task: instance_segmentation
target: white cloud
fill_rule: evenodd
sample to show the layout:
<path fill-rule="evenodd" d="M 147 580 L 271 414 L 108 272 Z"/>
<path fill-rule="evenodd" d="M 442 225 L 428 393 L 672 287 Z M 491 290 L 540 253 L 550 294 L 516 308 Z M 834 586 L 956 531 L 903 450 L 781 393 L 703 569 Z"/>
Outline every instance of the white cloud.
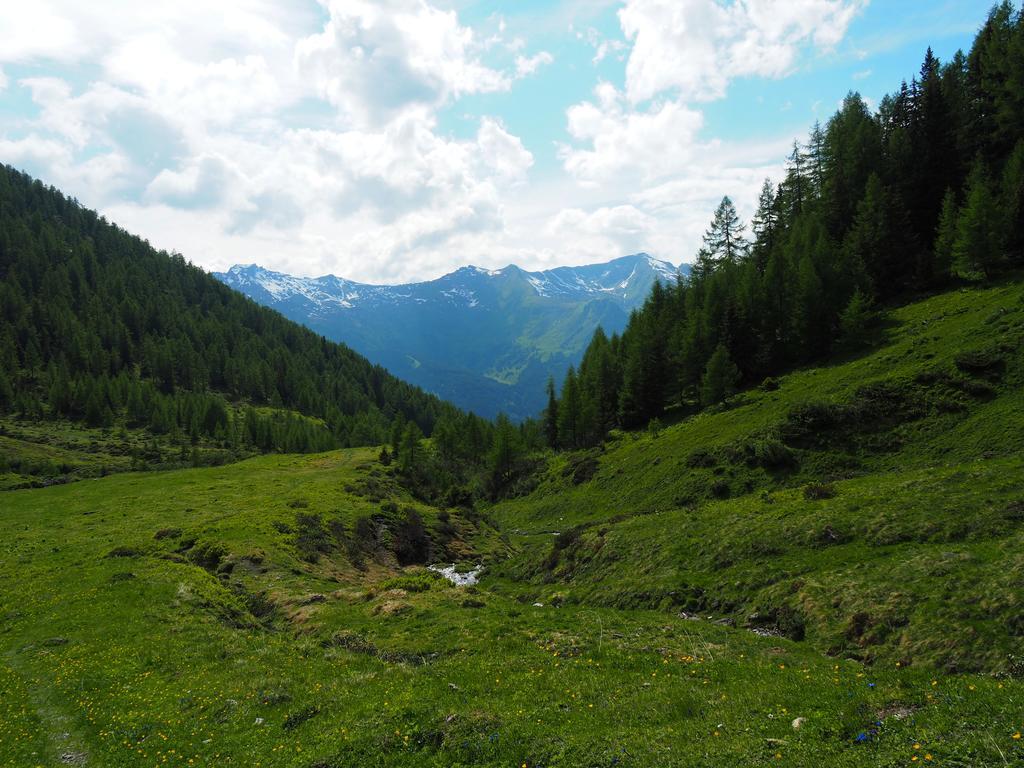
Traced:
<path fill-rule="evenodd" d="M 526 173 L 534 163 L 533 155 L 524 147 L 520 139 L 508 133 L 500 123 L 490 118 L 485 118 L 481 123 L 477 139 L 482 161 L 496 172 L 502 179 L 513 182 L 525 181 Z"/>
<path fill-rule="evenodd" d="M 728 5 L 711 0 L 627 0 L 619 15 L 623 32 L 633 45 L 627 68 L 626 93 L 631 103 L 640 103 L 666 91 L 674 91 L 685 100 L 709 101 L 723 97 L 730 81 L 737 77 L 752 75 L 777 78 L 791 72 L 802 47 L 811 45 L 819 49 L 830 49 L 842 39 L 851 20 L 864 5 L 866 0 L 740 0 Z"/>
<path fill-rule="evenodd" d="M 40 111 L 13 135 L 0 126 L 0 154 L 164 247 L 178 249 L 208 268 L 224 268 L 235 260 L 260 261 L 306 274 L 332 271 L 358 279 L 414 279 L 451 266 L 453 252 L 498 252 L 492 245 L 504 235 L 507 194 L 525 183 L 534 155 L 498 119 L 479 117 L 476 135 L 459 139 L 438 131 L 437 110 L 465 95 L 503 91 L 552 62 L 549 52 L 531 53 L 525 39 L 505 39 L 504 24 L 483 44 L 456 14 L 421 0 L 324 0 L 321 19 L 308 8 L 279 0 L 226 0 L 218 5 L 218 23 L 211 26 L 199 0 L 153 5 L 114 0 L 85 4 L 69 0 L 50 0 L 23 12 L 0 9 L 0 60 L 49 66 L 50 75 L 20 80 Z M 71 86 L 64 62 L 89 63 L 99 76 L 83 88 Z M 60 44 L 49 44 L 34 25 L 41 20 L 51 21 Z M 504 65 L 499 69 L 482 61 L 491 46 Z M 29 30 L 25 40 L 7 39 L 11 30 Z"/>
<path fill-rule="evenodd" d="M 476 55 L 480 47 L 469 28 L 461 26 L 454 11 L 444 12 L 421 0 L 327 0 L 330 17 L 323 31 L 300 42 L 296 51 L 296 62 L 303 77 L 309 79 L 318 93 L 342 110 L 357 125 L 378 124 L 393 118 L 400 112 L 414 106 L 434 108 L 462 95 L 506 90 L 511 87 L 510 75 L 484 65 Z"/>
<path fill-rule="evenodd" d="M 594 48 L 593 63 L 629 57 L 623 86 L 599 83 L 590 98 L 567 109 L 565 141 L 557 146 L 561 167 L 536 169 L 534 152 L 498 118 L 471 114 L 468 131 L 442 120 L 443 111 L 464 96 L 506 93 L 523 77 L 544 77 L 554 58 L 525 39 L 535 25 L 557 25 L 563 34 L 571 16 L 609 3 L 583 0 L 540 13 L 511 33 L 500 15 L 471 30 L 445 0 L 218 0 L 213 24 L 208 0 L 144 3 L 133 0 L 37 0 L 0 4 L 0 64 L 9 75 L 28 64 L 34 75 L 7 86 L 27 89 L 39 114 L 0 124 L 0 157 L 43 177 L 161 247 L 179 250 L 209 269 L 255 261 L 298 274 L 338 273 L 356 279 L 390 282 L 430 277 L 469 261 L 491 267 L 514 261 L 532 267 L 593 261 L 643 249 L 675 261 L 690 257 L 717 200 L 728 192 L 748 217 L 763 176 L 775 175 L 792 137 L 745 150 L 708 138 L 698 102 L 724 95 L 730 80 L 747 75 L 780 76 L 795 68 L 806 50 L 825 50 L 839 42 L 860 0 L 621 0 L 622 40 L 589 29 L 578 38 Z"/>
<path fill-rule="evenodd" d="M 631 250 L 641 247 L 676 260 L 692 259 L 715 206 L 726 193 L 736 201 L 742 216 L 750 218 L 764 177 L 779 178 L 792 137 L 740 146 L 707 137 L 700 103 L 724 98 L 731 80 L 746 76 L 777 78 L 791 73 L 807 50 L 826 51 L 839 43 L 856 13 L 866 4 L 864 0 L 675 0 L 625 0 L 618 19 L 630 47 L 624 89 L 599 82 L 592 99 L 569 107 L 566 116 L 570 142 L 559 147 L 564 169 L 584 190 L 614 190 L 620 203 L 568 208 L 552 217 L 545 231 L 592 248 L 619 246 Z M 596 48 L 596 62 L 608 54 L 597 31 L 576 34 Z"/>
<path fill-rule="evenodd" d="M 4 91 L 8 85 L 8 79 L 6 75 L 2 69 L 0 69 L 0 92 Z"/>
<path fill-rule="evenodd" d="M 619 39 L 610 39 L 604 38 L 598 30 L 590 26 L 585 32 L 576 32 L 577 39 L 585 42 L 593 48 L 595 52 L 592 60 L 592 64 L 597 65 L 610 55 L 614 53 L 619 54 L 627 48 L 626 42 Z"/>
<path fill-rule="evenodd" d="M 549 52 L 543 51 L 533 56 L 529 57 L 520 55 L 516 57 L 516 77 L 521 78 L 533 75 L 543 66 L 552 64 L 554 60 L 553 56 Z"/>
<path fill-rule="evenodd" d="M 563 146 L 560 153 L 566 170 L 581 182 L 589 184 L 604 182 L 624 174 L 647 181 L 683 171 L 692 158 L 697 135 L 703 124 L 703 115 L 675 101 L 658 103 L 646 110 L 634 111 L 625 102 L 623 95 L 609 83 L 601 83 L 595 91 L 595 101 L 584 102 L 570 108 L 567 114 L 569 135 L 578 143 L 586 143 L 585 147 Z"/>
<path fill-rule="evenodd" d="M 651 237 L 657 226 L 657 219 L 629 203 L 611 207 L 600 207 L 588 212 L 578 208 L 565 209 L 556 214 L 547 224 L 545 233 L 562 242 L 572 243 L 575 248 L 588 252 L 609 252 L 621 254 L 637 252 L 650 247 Z"/>

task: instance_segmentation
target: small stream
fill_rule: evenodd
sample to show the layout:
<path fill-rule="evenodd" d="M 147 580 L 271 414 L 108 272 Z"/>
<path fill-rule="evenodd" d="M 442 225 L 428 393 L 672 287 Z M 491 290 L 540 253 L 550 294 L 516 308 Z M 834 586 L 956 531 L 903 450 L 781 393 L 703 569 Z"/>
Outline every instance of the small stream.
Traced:
<path fill-rule="evenodd" d="M 457 586 L 471 586 L 476 585 L 483 570 L 483 565 L 478 565 L 470 571 L 461 573 L 457 572 L 455 563 L 447 566 L 439 565 L 434 565 L 428 566 L 428 570 L 438 573 L 453 584 Z"/>

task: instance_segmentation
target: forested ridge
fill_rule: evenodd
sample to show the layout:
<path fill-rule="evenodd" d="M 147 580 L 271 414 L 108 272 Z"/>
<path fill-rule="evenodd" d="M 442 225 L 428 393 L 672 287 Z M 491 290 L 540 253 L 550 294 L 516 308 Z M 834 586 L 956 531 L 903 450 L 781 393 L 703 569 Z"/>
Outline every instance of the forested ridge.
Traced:
<path fill-rule="evenodd" d="M 815 125 L 806 144 L 795 143 L 781 184 L 766 179 L 749 230 L 727 196 L 715 212 L 689 278 L 670 286 L 658 284 L 621 336 L 596 332 L 578 370 L 570 370 L 559 393 L 551 381 L 544 430 L 551 447 L 576 448 L 598 443 L 612 427 L 637 428 L 673 409 L 716 405 L 740 388 L 846 348 L 855 348 L 869 339 L 881 306 L 941 289 L 959 281 L 978 281 L 1024 265 L 1024 13 L 1005 1 L 992 9 L 969 52 L 940 63 L 929 47 L 918 75 L 882 100 L 874 113 L 860 95 L 852 92 L 825 126 Z"/>
<path fill-rule="evenodd" d="M 342 345 L 332 343 L 231 290 L 179 255 L 163 253 L 51 188 L 10 167 L 0 166 L 0 411 L 31 419 L 65 419 L 97 427 L 142 427 L 157 435 L 174 434 L 183 440 L 209 438 L 230 446 L 297 452 L 385 442 L 395 420 L 412 422 L 428 434 L 441 414 L 462 418 L 453 407 L 399 380 Z"/>

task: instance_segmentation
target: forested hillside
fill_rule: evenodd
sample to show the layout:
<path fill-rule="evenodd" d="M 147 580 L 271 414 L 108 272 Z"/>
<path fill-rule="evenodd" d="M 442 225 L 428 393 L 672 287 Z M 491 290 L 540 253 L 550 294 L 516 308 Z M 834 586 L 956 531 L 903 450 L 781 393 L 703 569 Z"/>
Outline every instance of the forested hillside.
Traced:
<path fill-rule="evenodd" d="M 332 343 L 233 291 L 178 255 L 164 254 L 51 188 L 9 167 L 0 167 L 0 413 L 13 413 L 28 420 L 61 419 L 97 427 L 142 428 L 155 435 L 175 434 L 187 441 L 202 438 L 258 450 L 304 451 L 383 443 L 395 419 L 412 421 L 429 434 L 440 415 L 459 416 L 455 409 L 392 376 L 342 345 Z"/>
<path fill-rule="evenodd" d="M 1006 1 L 993 9 L 968 54 L 959 53 L 943 64 L 928 50 L 918 75 L 881 101 L 874 114 L 860 96 L 852 92 L 825 126 L 815 126 L 806 144 L 795 144 L 781 184 L 766 179 L 749 232 L 726 197 L 714 215 L 688 281 L 673 287 L 656 286 L 643 309 L 635 314 L 621 337 L 597 332 L 578 371 L 569 371 L 558 399 L 550 386 L 547 436 L 551 445 L 572 448 L 596 443 L 613 427 L 638 427 L 676 407 L 691 408 L 716 404 L 742 387 L 839 350 L 856 348 L 869 335 L 884 305 L 960 282 L 979 281 L 1024 263 L 1024 16 Z"/>

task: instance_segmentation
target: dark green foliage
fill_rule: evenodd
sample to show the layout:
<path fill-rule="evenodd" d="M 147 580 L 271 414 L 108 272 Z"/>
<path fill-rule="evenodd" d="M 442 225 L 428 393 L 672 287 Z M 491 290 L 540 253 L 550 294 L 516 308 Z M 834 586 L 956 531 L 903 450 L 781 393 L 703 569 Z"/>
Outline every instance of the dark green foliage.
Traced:
<path fill-rule="evenodd" d="M 1002 179 L 1001 200 L 1004 217 L 1002 230 L 1008 256 L 1017 264 L 1024 264 L 1024 138 L 1018 144 L 1005 166 Z"/>
<path fill-rule="evenodd" d="M 959 210 L 956 193 L 950 188 L 944 197 L 934 244 L 935 260 L 934 264 L 936 272 L 943 275 L 947 275 L 951 273 L 954 262 L 956 241 L 958 233 L 958 222 Z"/>
<path fill-rule="evenodd" d="M 514 478 L 520 461 L 523 455 L 523 447 L 518 432 L 507 417 L 502 414 L 498 417 L 494 430 L 494 438 L 489 459 L 489 482 L 492 497 L 498 495 Z"/>
<path fill-rule="evenodd" d="M 544 414 L 544 425 L 545 437 L 547 444 L 550 448 L 559 448 L 559 423 L 558 400 L 555 387 L 554 379 L 550 378 L 547 385 L 548 404 Z"/>
<path fill-rule="evenodd" d="M 704 237 L 704 256 L 715 268 L 724 264 L 736 264 L 747 255 L 748 245 L 743 236 L 744 227 L 730 198 L 726 196 L 722 200 L 715 212 L 712 222 Z"/>
<path fill-rule="evenodd" d="M 394 553 L 400 565 L 426 564 L 429 560 L 431 552 L 431 542 L 421 516 L 414 510 L 410 509 L 405 511 L 403 518 L 396 523 L 393 531 Z"/>
<path fill-rule="evenodd" d="M 336 542 L 319 514 L 297 513 L 295 525 L 295 545 L 303 559 L 309 562 L 317 562 L 321 555 L 332 553 L 336 548 Z"/>
<path fill-rule="evenodd" d="M 805 499 L 812 500 L 824 500 L 836 497 L 836 490 L 833 485 L 826 483 L 812 483 L 807 485 L 803 489 L 803 495 Z"/>
<path fill-rule="evenodd" d="M 984 349 L 965 350 L 958 353 L 955 357 L 955 364 L 958 369 L 966 373 L 974 375 L 986 375 L 998 373 L 1005 365 L 1005 358 L 999 350 L 994 348 L 982 348 Z"/>
<path fill-rule="evenodd" d="M 415 422 L 408 422 L 403 431 L 401 441 L 397 451 L 399 468 L 404 473 L 411 474 L 417 469 L 422 455 L 422 447 L 423 433 Z"/>
<path fill-rule="evenodd" d="M 732 390 L 822 358 L 838 348 L 857 349 L 873 338 L 882 309 L 919 291 L 939 288 L 957 276 L 990 278 L 1007 264 L 1024 263 L 1024 40 L 1024 16 L 1007 2 L 994 9 L 967 55 L 959 52 L 944 64 L 928 49 L 917 77 L 883 99 L 874 115 L 859 94 L 851 93 L 824 127 L 815 125 L 806 146 L 795 143 L 781 184 L 765 180 L 751 226 L 753 243 L 743 240 L 744 227 L 728 197 L 723 199 L 714 214 L 688 279 L 670 287 L 655 284 L 645 305 L 633 314 L 621 338 L 595 337 L 576 376 L 566 380 L 561 399 L 548 407 L 570 433 L 557 435 L 560 447 L 575 449 L 597 444 L 614 428 L 637 429 L 668 412 L 684 414 L 721 401 Z"/>
<path fill-rule="evenodd" d="M 187 553 L 187 557 L 191 562 L 200 567 L 210 571 L 215 571 L 228 554 L 228 548 L 221 543 L 206 541 L 201 541 L 192 546 Z"/>
<path fill-rule="evenodd" d="M 740 379 L 740 372 L 731 360 L 727 349 L 724 344 L 720 344 L 709 361 L 701 384 L 701 402 L 704 406 L 718 403 L 733 394 Z"/>
<path fill-rule="evenodd" d="M 292 713 L 285 718 L 282 726 L 285 731 L 290 731 L 294 730 L 320 713 L 320 708 L 316 706 L 308 706 L 300 710 Z"/>
<path fill-rule="evenodd" d="M 559 440 L 562 446 L 570 449 L 578 447 L 582 442 L 583 433 L 582 426 L 582 402 L 575 369 L 570 365 L 562 389 L 561 398 L 557 411 L 557 432 Z"/>
<path fill-rule="evenodd" d="M 857 289 L 840 316 L 839 321 L 843 343 L 853 348 L 860 347 L 870 338 L 877 316 L 873 303 L 869 297 Z"/>
<path fill-rule="evenodd" d="M 965 276 L 981 275 L 988 278 L 997 268 L 1002 258 L 1001 225 L 990 178 L 983 162 L 979 159 L 972 172 L 967 189 L 965 202 L 958 215 L 957 235 L 953 247 L 953 261 L 955 270 Z"/>
<path fill-rule="evenodd" d="M 396 413 L 429 432 L 440 415 L 455 413 L 449 405 L 399 381 L 343 346 L 332 343 L 237 294 L 179 256 L 162 253 L 30 177 L 4 166 L 0 175 L 0 412 L 17 411 L 33 418 L 58 417 L 102 428 L 119 423 L 196 443 L 201 437 L 228 446 L 293 452 L 382 443 Z M 228 403 L 244 402 L 268 408 L 237 411 Z"/>

